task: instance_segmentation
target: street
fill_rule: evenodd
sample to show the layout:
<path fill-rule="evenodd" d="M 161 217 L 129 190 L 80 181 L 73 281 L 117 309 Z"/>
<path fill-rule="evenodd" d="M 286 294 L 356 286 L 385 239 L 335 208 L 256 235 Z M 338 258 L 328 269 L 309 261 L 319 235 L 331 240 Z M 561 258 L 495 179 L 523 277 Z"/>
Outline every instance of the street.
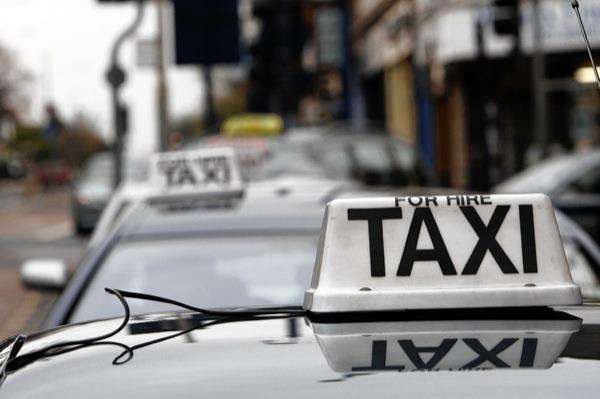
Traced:
<path fill-rule="evenodd" d="M 25 259 L 45 257 L 66 259 L 70 266 L 74 266 L 83 253 L 85 241 L 74 236 L 69 213 L 69 190 L 65 188 L 54 189 L 46 192 L 31 193 L 22 182 L 1 182 L 0 187 L 0 336 L 6 337 L 17 332 L 32 332 L 38 328 L 46 312 L 56 297 L 56 293 L 32 291 L 23 287 L 19 278 L 19 266 Z"/>

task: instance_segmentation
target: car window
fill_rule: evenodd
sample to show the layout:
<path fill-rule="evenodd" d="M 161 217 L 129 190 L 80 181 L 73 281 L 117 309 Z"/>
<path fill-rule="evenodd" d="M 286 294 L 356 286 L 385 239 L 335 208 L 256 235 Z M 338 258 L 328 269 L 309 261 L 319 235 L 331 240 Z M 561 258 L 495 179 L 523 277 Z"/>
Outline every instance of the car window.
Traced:
<path fill-rule="evenodd" d="M 201 307 L 216 308 L 223 307 L 281 305 L 300 305 L 311 276 L 317 242 L 317 234 L 282 236 L 246 236 L 178 239 L 125 242 L 117 245 L 103 263 L 74 310 L 70 323 L 98 318 L 123 315 L 122 307 L 115 299 L 104 292 L 104 287 L 110 287 L 164 296 Z M 133 314 L 178 309 L 171 306 L 137 300 L 129 302 Z"/>

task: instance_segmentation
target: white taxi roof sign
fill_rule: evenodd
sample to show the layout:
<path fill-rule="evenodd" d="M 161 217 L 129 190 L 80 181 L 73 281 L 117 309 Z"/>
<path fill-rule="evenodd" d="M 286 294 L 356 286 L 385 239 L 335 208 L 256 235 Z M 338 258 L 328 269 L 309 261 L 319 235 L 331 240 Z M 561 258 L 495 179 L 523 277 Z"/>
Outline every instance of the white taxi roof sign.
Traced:
<path fill-rule="evenodd" d="M 518 195 L 480 195 L 458 195 L 334 200 L 327 205 L 311 285 L 305 294 L 304 309 L 316 313 L 383 311 L 414 309 L 474 308 L 567 305 L 581 304 L 582 300 L 579 288 L 574 284 L 567 263 L 550 199 L 544 194 Z"/>
<path fill-rule="evenodd" d="M 150 184 L 158 190 L 150 197 L 157 198 L 170 198 L 208 196 L 213 197 L 223 197 L 237 196 L 243 192 L 243 185 L 235 152 L 232 148 L 224 147 L 220 148 L 207 148 L 184 151 L 177 151 L 158 153 L 153 155 L 150 161 Z"/>

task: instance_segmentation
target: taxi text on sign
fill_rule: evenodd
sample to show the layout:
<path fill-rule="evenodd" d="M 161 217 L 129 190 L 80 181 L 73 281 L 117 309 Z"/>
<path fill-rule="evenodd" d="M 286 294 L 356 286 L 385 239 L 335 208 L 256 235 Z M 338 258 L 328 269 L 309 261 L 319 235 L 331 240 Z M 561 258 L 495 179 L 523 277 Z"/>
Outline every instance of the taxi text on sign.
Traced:
<path fill-rule="evenodd" d="M 414 309 L 565 305 L 581 303 L 581 295 L 569 272 L 552 205 L 547 195 L 462 195 L 336 200 L 328 204 L 311 285 L 306 294 L 304 308 L 314 312 L 336 312 Z"/>
<path fill-rule="evenodd" d="M 158 195 L 177 196 L 208 194 L 224 194 L 241 191 L 243 188 L 235 152 L 232 148 L 211 148 L 188 151 L 178 151 L 155 154 L 150 163 L 150 181 L 159 191 Z"/>

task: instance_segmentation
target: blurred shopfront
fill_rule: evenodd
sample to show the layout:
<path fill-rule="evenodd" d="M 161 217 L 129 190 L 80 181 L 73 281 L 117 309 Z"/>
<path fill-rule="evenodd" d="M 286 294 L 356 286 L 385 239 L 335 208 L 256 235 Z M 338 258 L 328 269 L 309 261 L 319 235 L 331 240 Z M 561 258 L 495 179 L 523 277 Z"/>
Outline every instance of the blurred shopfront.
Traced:
<path fill-rule="evenodd" d="M 498 14 L 498 2 L 442 2 L 423 0 L 355 0 L 353 4 L 352 31 L 353 50 L 360 66 L 360 74 L 368 118 L 382 121 L 389 132 L 419 145 L 426 159 L 435 165 L 444 184 L 468 189 L 485 190 L 542 157 L 564 151 L 588 149 L 598 142 L 598 95 L 590 80 L 591 72 L 577 23 L 569 2 L 554 0 L 540 1 L 542 72 L 536 75 L 532 69 L 535 47 L 532 3 L 528 1 L 517 2 L 519 23 L 516 35 L 508 35 L 498 31 L 494 22 Z M 582 7 L 582 13 L 593 47 L 600 47 L 600 0 L 588 0 Z M 536 79 L 541 89 L 536 91 Z"/>

